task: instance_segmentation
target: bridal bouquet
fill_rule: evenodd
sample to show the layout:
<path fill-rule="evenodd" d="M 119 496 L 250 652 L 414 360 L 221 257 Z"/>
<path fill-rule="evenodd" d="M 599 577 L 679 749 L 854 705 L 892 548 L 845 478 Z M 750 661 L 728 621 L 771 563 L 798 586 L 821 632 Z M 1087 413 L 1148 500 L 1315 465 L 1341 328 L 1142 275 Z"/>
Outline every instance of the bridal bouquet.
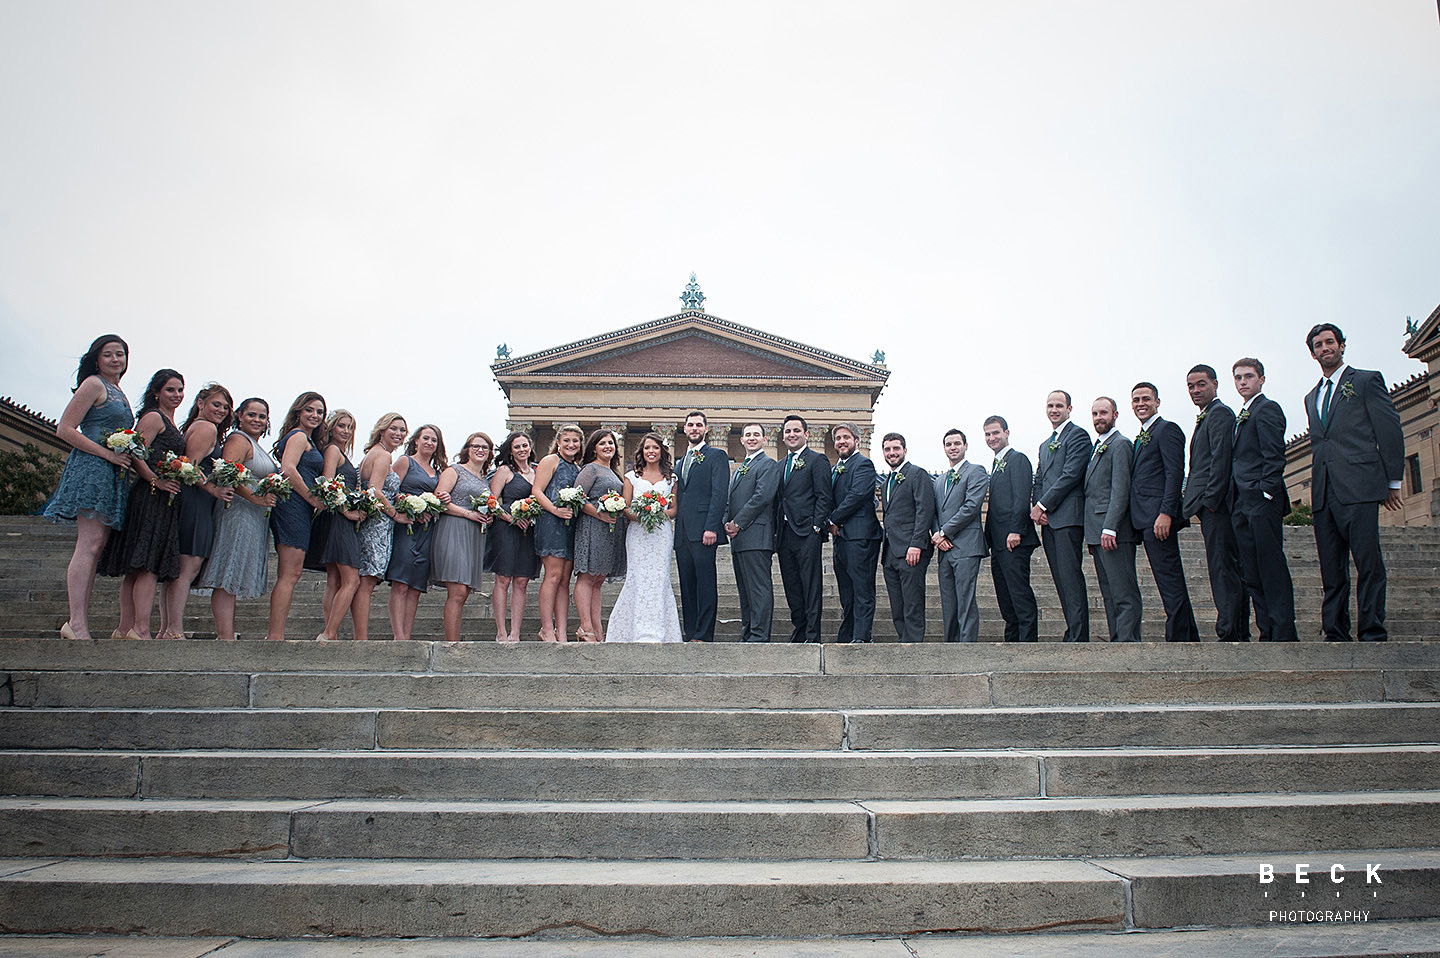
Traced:
<path fill-rule="evenodd" d="M 624 498 L 619 493 L 612 491 L 602 496 L 596 505 L 597 510 L 616 516 L 625 511 L 628 505 Z M 607 530 L 610 534 L 614 533 L 616 523 L 610 523 Z"/>
<path fill-rule="evenodd" d="M 582 489 L 577 486 L 562 488 L 557 495 L 557 501 L 561 507 L 570 507 L 577 515 L 586 500 L 586 495 Z M 570 525 L 571 520 L 566 518 L 565 525 Z"/>
<path fill-rule="evenodd" d="M 666 511 L 669 505 L 667 497 L 658 491 L 650 490 L 637 497 L 633 505 L 638 520 L 648 533 L 654 533 L 669 517 Z"/>
<path fill-rule="evenodd" d="M 532 495 L 515 501 L 510 508 L 510 515 L 516 520 L 527 520 L 531 525 L 543 512 L 543 508 L 536 497 Z"/>
<path fill-rule="evenodd" d="M 193 486 L 204 481 L 205 477 L 199 468 L 185 456 L 168 451 L 156 468 L 157 479 L 172 480 L 183 486 Z M 173 504 L 175 496 L 171 493 L 166 504 Z"/>
<path fill-rule="evenodd" d="M 212 467 L 211 480 L 216 486 L 233 489 L 241 485 L 250 483 L 253 479 L 252 473 L 242 462 L 227 460 L 220 457 L 216 457 L 211 460 Z M 228 500 L 225 505 L 226 510 L 231 506 Z"/>
<path fill-rule="evenodd" d="M 470 501 L 471 509 L 483 516 L 493 516 L 501 511 L 499 501 L 494 495 L 487 495 L 481 496 L 470 495 Z M 484 535 L 487 530 L 485 524 L 481 524 L 481 534 Z"/>
<path fill-rule="evenodd" d="M 352 490 L 349 495 L 348 508 L 362 512 L 362 518 L 356 521 L 355 525 L 358 532 L 362 522 L 375 516 L 383 514 L 385 499 L 381 493 L 370 487 L 365 487 L 360 489 Z"/>
<path fill-rule="evenodd" d="M 150 454 L 143 435 L 134 429 L 116 429 L 106 434 L 102 439 L 102 445 L 111 450 L 141 460 L 146 460 Z M 129 465 L 121 467 L 123 471 L 128 471 Z"/>
<path fill-rule="evenodd" d="M 255 495 L 262 497 L 269 495 L 275 495 L 277 502 L 284 502 L 292 495 L 293 489 L 289 479 L 282 474 L 276 473 L 263 478 L 255 485 Z M 268 518 L 271 510 L 267 508 L 265 514 Z"/>
<path fill-rule="evenodd" d="M 444 511 L 444 505 L 435 494 L 426 492 L 416 495 L 414 494 L 399 496 L 395 503 L 396 511 L 405 515 L 415 521 L 426 522 L 430 516 L 438 515 Z M 407 528 L 407 534 L 414 535 L 413 524 Z"/>
<path fill-rule="evenodd" d="M 321 511 L 336 512 L 346 509 L 349 503 L 350 493 L 342 477 L 326 477 L 322 475 L 316 478 L 310 485 L 310 493 L 319 502 Z"/>

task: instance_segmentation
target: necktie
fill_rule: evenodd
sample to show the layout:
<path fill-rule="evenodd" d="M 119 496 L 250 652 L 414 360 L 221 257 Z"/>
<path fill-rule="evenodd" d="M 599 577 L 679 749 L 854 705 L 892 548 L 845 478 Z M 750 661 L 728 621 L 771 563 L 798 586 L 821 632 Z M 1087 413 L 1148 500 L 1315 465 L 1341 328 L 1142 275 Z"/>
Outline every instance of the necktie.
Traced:
<path fill-rule="evenodd" d="M 687 451 L 683 471 L 683 478 L 688 483 L 690 471 L 693 464 L 693 451 Z"/>
<path fill-rule="evenodd" d="M 787 461 L 784 474 L 785 481 L 787 482 L 790 477 L 795 459 L 795 454 L 791 453 L 787 458 Z"/>
<path fill-rule="evenodd" d="M 1058 441 L 1058 429 L 1052 433 L 1051 439 L 1047 444 L 1047 450 L 1050 445 L 1055 445 Z"/>
<path fill-rule="evenodd" d="M 1333 390 L 1333 380 L 1327 378 L 1325 391 L 1323 399 L 1320 418 L 1322 426 L 1328 427 L 1328 421 Z"/>
<path fill-rule="evenodd" d="M 952 469 L 947 474 L 945 489 L 946 495 L 952 489 L 956 476 L 956 470 Z"/>
<path fill-rule="evenodd" d="M 833 487 L 837 479 L 841 469 L 845 467 L 846 459 L 840 459 L 832 470 L 831 482 Z"/>
<path fill-rule="evenodd" d="M 996 456 L 992 465 L 992 474 L 996 471 L 1001 461 L 1000 457 Z"/>
<path fill-rule="evenodd" d="M 1098 438 L 1094 442 L 1092 448 L 1092 460 L 1098 452 L 1102 441 Z"/>

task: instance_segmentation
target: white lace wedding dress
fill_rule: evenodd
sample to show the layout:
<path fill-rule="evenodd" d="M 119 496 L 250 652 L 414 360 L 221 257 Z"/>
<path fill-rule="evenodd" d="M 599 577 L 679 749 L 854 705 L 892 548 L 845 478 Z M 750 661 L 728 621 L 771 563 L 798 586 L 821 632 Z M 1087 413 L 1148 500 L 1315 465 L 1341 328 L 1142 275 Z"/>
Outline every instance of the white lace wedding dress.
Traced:
<path fill-rule="evenodd" d="M 674 529 L 672 520 L 664 522 L 651 534 L 638 521 L 631 521 L 626 524 L 626 570 L 624 584 L 610 615 L 605 637 L 606 642 L 679 642 L 683 639 L 671 577 Z M 672 482 L 666 479 L 655 485 L 631 472 L 627 475 L 636 498 L 653 489 L 667 496 L 671 495 Z"/>

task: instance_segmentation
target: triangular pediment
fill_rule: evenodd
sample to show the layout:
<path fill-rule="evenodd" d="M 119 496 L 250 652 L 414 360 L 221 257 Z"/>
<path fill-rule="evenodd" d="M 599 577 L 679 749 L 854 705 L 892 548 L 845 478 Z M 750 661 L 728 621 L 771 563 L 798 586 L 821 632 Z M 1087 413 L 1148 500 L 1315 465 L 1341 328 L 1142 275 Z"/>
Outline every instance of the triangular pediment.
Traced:
<path fill-rule="evenodd" d="M 622 376 L 710 377 L 718 373 L 763 378 L 775 377 L 846 378 L 834 372 L 800 360 L 793 356 L 751 347 L 697 330 L 687 330 L 628 346 L 558 364 L 549 368 L 548 372 Z"/>
<path fill-rule="evenodd" d="M 1408 340 L 1403 348 L 1407 356 L 1420 361 L 1429 363 L 1440 360 L 1440 306 L 1437 307 Z"/>

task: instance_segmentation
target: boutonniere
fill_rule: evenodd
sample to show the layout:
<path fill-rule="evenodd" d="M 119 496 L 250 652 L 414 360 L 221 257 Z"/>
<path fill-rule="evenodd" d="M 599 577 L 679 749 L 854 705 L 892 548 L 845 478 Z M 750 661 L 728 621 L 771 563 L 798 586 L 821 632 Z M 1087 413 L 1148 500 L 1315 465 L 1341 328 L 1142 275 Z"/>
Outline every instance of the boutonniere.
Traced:
<path fill-rule="evenodd" d="M 1242 424 L 1250 418 L 1250 411 L 1247 407 L 1240 412 L 1236 419 L 1237 425 Z"/>
<path fill-rule="evenodd" d="M 803 456 L 800 456 L 795 458 L 792 471 L 801 469 L 805 467 L 805 460 Z"/>
<path fill-rule="evenodd" d="M 1136 441 L 1136 445 L 1142 447 L 1148 444 L 1151 440 L 1151 436 L 1146 430 L 1142 430 L 1137 437 Z"/>
<path fill-rule="evenodd" d="M 705 456 L 703 450 L 695 452 L 692 458 L 694 462 L 704 462 Z"/>
<path fill-rule="evenodd" d="M 1196 420 L 1196 425 L 1198 425 L 1204 421 L 1208 415 L 1208 411 L 1203 411 L 1197 415 Z"/>
<path fill-rule="evenodd" d="M 1100 444 L 1096 451 L 1097 457 L 1104 454 L 1108 448 L 1110 441 L 1108 440 L 1101 444 Z"/>
<path fill-rule="evenodd" d="M 1006 470 L 1007 463 L 1007 459 L 997 459 L 992 470 L 997 473 L 1002 473 Z"/>
<path fill-rule="evenodd" d="M 903 483 L 906 477 L 904 473 L 898 470 L 895 470 L 890 473 L 888 478 L 892 479 L 897 484 Z"/>
<path fill-rule="evenodd" d="M 1347 381 L 1341 384 L 1339 391 L 1342 398 L 1353 398 L 1356 396 L 1356 392 L 1351 381 Z"/>
<path fill-rule="evenodd" d="M 846 470 L 847 466 L 843 463 L 838 463 L 832 470 L 835 475 L 842 475 Z"/>
<path fill-rule="evenodd" d="M 1052 452 L 1052 453 L 1058 450 L 1060 444 L 1058 438 L 1056 438 L 1048 443 L 1047 446 L 1048 451 Z"/>
<path fill-rule="evenodd" d="M 961 469 L 957 466 L 948 471 L 948 478 L 952 481 L 957 480 Z"/>
<path fill-rule="evenodd" d="M 747 475 L 750 468 L 751 461 L 747 459 L 741 465 L 738 470 L 738 474 L 742 476 Z"/>

